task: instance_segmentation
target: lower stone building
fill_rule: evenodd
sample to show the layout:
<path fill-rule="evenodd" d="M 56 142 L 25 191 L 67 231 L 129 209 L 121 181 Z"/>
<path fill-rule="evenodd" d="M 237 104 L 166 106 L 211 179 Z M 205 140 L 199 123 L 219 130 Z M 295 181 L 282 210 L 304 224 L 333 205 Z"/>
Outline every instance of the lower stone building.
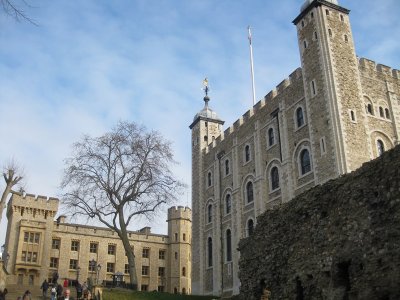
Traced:
<path fill-rule="evenodd" d="M 129 282 L 129 270 L 128 261 L 121 241 L 115 232 L 107 228 L 68 223 L 65 216 L 60 216 L 55 220 L 58 211 L 59 199 L 25 194 L 13 193 L 8 205 L 7 212 L 8 224 L 5 247 L 5 252 L 9 254 L 7 269 L 10 274 L 7 278 L 7 286 L 22 285 L 36 287 L 40 286 L 44 279 L 52 280 L 56 272 L 61 282 L 67 279 L 71 282 L 77 280 L 81 282 L 88 281 L 101 283 L 105 281 L 112 281 L 115 274 L 122 274 L 124 282 Z M 138 231 L 129 232 L 129 239 L 134 250 L 138 285 L 138 289 L 144 291 L 158 291 L 187 294 L 191 292 L 191 210 L 187 207 L 178 207 L 168 208 L 168 235 L 157 234 L 151 233 L 151 227 L 145 227 Z"/>

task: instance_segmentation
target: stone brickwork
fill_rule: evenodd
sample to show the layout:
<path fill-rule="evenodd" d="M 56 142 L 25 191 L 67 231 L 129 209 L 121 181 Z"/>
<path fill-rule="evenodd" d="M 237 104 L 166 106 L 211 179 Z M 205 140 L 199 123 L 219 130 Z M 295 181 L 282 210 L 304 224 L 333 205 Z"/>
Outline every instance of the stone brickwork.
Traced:
<path fill-rule="evenodd" d="M 81 282 L 91 280 L 100 282 L 104 280 L 112 281 L 112 275 L 118 272 L 124 273 L 124 282 L 129 282 L 128 262 L 122 242 L 115 232 L 107 228 L 68 223 L 63 215 L 54 220 L 58 210 L 59 199 L 25 194 L 14 193 L 9 201 L 7 211 L 8 223 L 5 250 L 9 255 L 7 285 L 21 285 L 39 287 L 44 279 L 52 280 L 53 273 L 57 272 L 60 279 L 79 280 Z M 174 293 L 191 293 L 191 210 L 186 207 L 171 207 L 168 211 L 168 235 L 152 234 L 149 226 L 137 231 L 129 232 L 129 237 L 136 259 L 136 273 L 138 280 L 138 289 L 151 291 L 158 290 Z M 99 273 L 90 270 L 89 265 L 92 260 L 101 265 Z"/>
<path fill-rule="evenodd" d="M 400 189 L 400 145 L 384 154 L 376 160 L 366 163 L 358 170 L 314 188 L 298 196 L 289 203 L 285 204 L 274 210 L 268 210 L 258 218 L 257 227 L 251 237 L 242 240 L 239 246 L 241 254 L 240 264 L 241 298 L 248 300 L 261 298 L 261 293 L 265 289 L 271 292 L 271 299 L 400 299 L 400 293 Z"/>
<path fill-rule="evenodd" d="M 238 242 L 247 235 L 257 223 L 256 217 L 265 211 L 287 202 L 311 188 L 352 171 L 399 143 L 400 125 L 400 72 L 363 58 L 357 58 L 350 26 L 349 11 L 333 0 L 306 1 L 300 13 L 293 22 L 297 28 L 301 66 L 279 84 L 261 100 L 252 107 L 227 129 L 222 129 L 223 123 L 209 107 L 207 98 L 205 108 L 196 115 L 190 127 L 192 131 L 192 198 L 193 220 L 193 290 L 195 294 L 231 295 L 239 293 L 238 263 L 240 255 L 236 250 Z M 248 184 L 252 186 L 252 201 L 248 200 Z M 232 256 L 227 259 L 229 233 Z"/>

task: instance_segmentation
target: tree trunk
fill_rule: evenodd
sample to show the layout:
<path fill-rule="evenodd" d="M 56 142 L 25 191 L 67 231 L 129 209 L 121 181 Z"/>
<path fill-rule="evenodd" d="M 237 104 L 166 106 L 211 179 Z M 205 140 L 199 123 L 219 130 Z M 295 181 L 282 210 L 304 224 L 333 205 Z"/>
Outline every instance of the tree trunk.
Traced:
<path fill-rule="evenodd" d="M 133 251 L 129 242 L 128 233 L 126 227 L 126 225 L 124 221 L 123 212 L 120 211 L 119 216 L 121 229 L 120 233 L 120 237 L 127 255 L 128 259 L 130 278 L 130 284 L 134 287 L 136 287 L 136 291 L 138 289 L 137 284 L 137 276 L 136 271 L 135 256 Z"/>
<path fill-rule="evenodd" d="M 7 183 L 7 184 L 3 192 L 0 203 L 0 223 L 1 223 L 3 211 L 5 206 L 6 202 L 8 196 L 11 191 L 12 187 L 12 185 Z"/>

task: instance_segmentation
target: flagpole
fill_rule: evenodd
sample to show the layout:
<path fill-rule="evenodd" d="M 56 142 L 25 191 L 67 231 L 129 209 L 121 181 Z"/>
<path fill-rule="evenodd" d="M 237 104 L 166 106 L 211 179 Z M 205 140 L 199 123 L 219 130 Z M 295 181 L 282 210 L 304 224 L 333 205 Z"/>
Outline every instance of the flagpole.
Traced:
<path fill-rule="evenodd" d="M 251 73 L 252 86 L 253 102 L 253 107 L 255 104 L 255 90 L 254 73 L 253 56 L 252 44 L 252 40 L 251 29 L 249 25 L 248 27 L 248 35 L 250 51 L 250 55 Z"/>

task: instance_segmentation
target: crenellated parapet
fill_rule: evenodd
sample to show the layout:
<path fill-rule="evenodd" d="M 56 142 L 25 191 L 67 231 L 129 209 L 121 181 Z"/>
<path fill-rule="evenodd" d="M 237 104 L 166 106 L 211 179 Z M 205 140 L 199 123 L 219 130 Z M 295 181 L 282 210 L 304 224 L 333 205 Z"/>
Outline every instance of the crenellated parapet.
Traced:
<path fill-rule="evenodd" d="M 59 199 L 54 197 L 49 197 L 41 195 L 37 195 L 25 193 L 12 192 L 12 195 L 8 203 L 8 215 L 12 213 L 17 213 L 21 215 L 30 216 L 34 218 L 42 218 L 46 219 L 49 217 L 54 218 L 58 210 L 59 204 Z"/>
<path fill-rule="evenodd" d="M 183 219 L 191 221 L 192 217 L 192 211 L 189 207 L 179 206 L 178 207 L 174 206 L 168 209 L 168 217 L 167 222 L 173 220 L 179 219 Z"/>
<path fill-rule="evenodd" d="M 219 146 L 221 142 L 232 137 L 234 135 L 235 135 L 240 128 L 253 120 L 253 117 L 258 115 L 262 110 L 263 112 L 266 105 L 267 105 L 285 92 L 293 83 L 302 79 L 302 68 L 298 68 L 289 75 L 289 76 L 281 82 L 272 90 L 266 95 L 251 108 L 247 111 L 229 127 L 219 136 L 210 144 L 204 149 L 206 154 L 210 152 L 214 148 Z"/>
<path fill-rule="evenodd" d="M 388 66 L 381 64 L 378 63 L 372 60 L 365 58 L 359 58 L 358 60 L 360 69 L 369 71 L 377 74 L 378 75 L 384 75 L 395 78 L 396 79 L 400 79 L 400 70 L 394 69 Z"/>

